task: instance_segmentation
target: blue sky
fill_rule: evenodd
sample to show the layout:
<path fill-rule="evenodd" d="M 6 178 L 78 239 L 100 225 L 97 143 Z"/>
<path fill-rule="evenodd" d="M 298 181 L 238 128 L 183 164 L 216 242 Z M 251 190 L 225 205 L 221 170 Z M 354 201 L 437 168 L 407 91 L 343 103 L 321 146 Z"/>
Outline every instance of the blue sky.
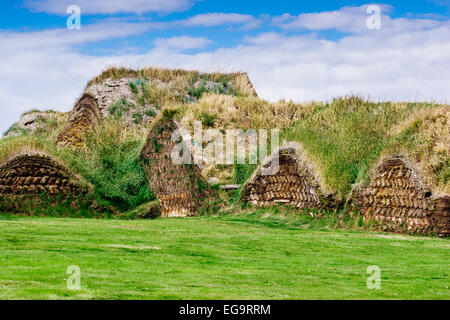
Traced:
<path fill-rule="evenodd" d="M 356 94 L 380 100 L 434 100 L 441 102 L 450 102 L 450 78 L 442 70 L 450 70 L 450 0 L 386 1 L 375 3 L 363 1 L 268 1 L 232 0 L 224 1 L 202 0 L 27 0 L 21 1 L 3 0 L 0 4 L 0 109 L 5 116 L 0 121 L 2 132 L 25 111 L 36 108 L 46 109 L 69 110 L 89 79 L 108 66 L 121 65 L 138 68 L 147 66 L 180 67 L 205 71 L 247 71 L 261 97 L 272 101 L 284 98 L 297 101 L 326 100 L 339 95 Z M 66 8 L 72 4 L 80 5 L 82 21 L 81 30 L 68 30 Z M 366 11 L 368 4 L 377 4 L 381 10 L 381 29 L 369 31 L 365 22 L 369 16 Z"/>

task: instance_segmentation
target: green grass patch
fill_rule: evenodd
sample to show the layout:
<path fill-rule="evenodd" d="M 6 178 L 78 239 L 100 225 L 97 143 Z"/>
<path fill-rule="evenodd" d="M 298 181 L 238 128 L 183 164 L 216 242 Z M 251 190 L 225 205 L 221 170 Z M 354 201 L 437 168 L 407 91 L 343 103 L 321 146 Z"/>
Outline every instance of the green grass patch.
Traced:
<path fill-rule="evenodd" d="M 203 80 L 201 85 L 198 88 L 192 87 L 188 90 L 189 95 L 199 100 L 203 94 L 203 93 L 207 92 L 207 90 L 205 86 L 205 80 Z"/>
<path fill-rule="evenodd" d="M 253 173 L 256 169 L 258 165 L 248 164 L 235 164 L 234 167 L 234 175 L 233 182 L 237 184 L 244 184 L 247 180 Z"/>
<path fill-rule="evenodd" d="M 123 116 L 123 112 L 126 111 L 127 111 L 131 108 L 130 107 L 126 101 L 125 99 L 122 99 L 113 104 L 108 108 L 108 112 L 110 116 L 114 118 L 119 119 Z"/>

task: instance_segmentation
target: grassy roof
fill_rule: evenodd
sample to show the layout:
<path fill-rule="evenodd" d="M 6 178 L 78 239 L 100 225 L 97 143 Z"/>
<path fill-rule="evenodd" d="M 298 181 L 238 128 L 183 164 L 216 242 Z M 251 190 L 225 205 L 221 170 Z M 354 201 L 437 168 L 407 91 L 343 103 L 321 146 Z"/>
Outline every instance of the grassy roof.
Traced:
<path fill-rule="evenodd" d="M 393 142 L 396 138 L 398 127 L 414 115 L 422 113 L 433 113 L 433 110 L 448 109 L 448 106 L 442 106 L 430 103 L 394 103 L 390 102 L 376 103 L 364 100 L 357 97 L 337 98 L 332 102 L 317 107 L 314 112 L 295 124 L 292 128 L 287 129 L 282 136 L 286 140 L 300 142 L 307 151 L 310 157 L 324 178 L 325 187 L 336 191 L 342 197 L 346 197 L 355 183 L 365 177 L 370 167 L 379 160 L 380 156 L 388 147 L 394 150 Z M 434 157 L 434 150 L 427 153 L 422 151 L 422 162 Z M 423 141 L 411 144 L 411 151 L 420 149 Z M 426 136 L 435 135 L 435 128 L 430 128 L 422 133 Z M 418 131 L 422 132 L 428 126 L 419 127 L 415 125 Z M 448 160 L 448 154 L 442 156 L 447 160 L 440 160 L 441 164 Z M 442 130 L 448 130 L 448 124 L 443 126 Z M 424 150 L 429 148 L 423 145 Z"/>
<path fill-rule="evenodd" d="M 257 97 L 238 97 L 224 94 L 206 93 L 198 100 L 194 103 L 184 105 L 174 117 L 182 126 L 193 134 L 194 125 L 194 121 L 201 121 L 204 129 L 217 129 L 224 133 L 228 129 L 241 129 L 245 131 L 249 129 L 266 129 L 270 130 L 275 128 L 282 130 L 292 126 L 296 122 L 304 118 L 307 114 L 311 114 L 316 107 L 316 103 L 302 104 L 282 100 L 275 103 L 268 102 Z M 255 167 L 254 165 L 221 165 L 204 163 L 205 167 L 202 173 L 208 177 L 216 177 L 223 183 L 241 183 L 245 182 Z M 236 168 L 243 169 L 243 172 L 236 173 Z M 270 133 L 268 137 L 270 141 Z"/>
<path fill-rule="evenodd" d="M 256 92 L 247 74 L 243 72 L 227 73 L 213 72 L 215 73 L 205 73 L 193 70 L 173 69 L 168 69 L 152 67 L 137 70 L 127 68 L 111 67 L 106 70 L 88 82 L 87 87 L 92 86 L 90 85 L 101 83 L 107 79 L 118 80 L 124 78 L 139 78 L 157 80 L 167 83 L 176 82 L 193 83 L 199 80 L 204 80 L 216 82 L 231 82 L 234 86 L 238 95 L 245 96 L 257 96 Z"/>

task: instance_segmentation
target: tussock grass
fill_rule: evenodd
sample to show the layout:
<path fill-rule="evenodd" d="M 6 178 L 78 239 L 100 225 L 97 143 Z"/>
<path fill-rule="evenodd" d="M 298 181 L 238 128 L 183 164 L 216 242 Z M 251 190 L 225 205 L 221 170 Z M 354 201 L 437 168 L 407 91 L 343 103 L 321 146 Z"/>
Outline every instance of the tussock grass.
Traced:
<path fill-rule="evenodd" d="M 160 200 L 153 200 L 155 201 L 147 202 L 137 207 L 136 208 L 124 213 L 117 216 L 115 218 L 124 220 L 147 219 L 155 219 L 161 216 L 161 205 L 159 201 Z"/>
<path fill-rule="evenodd" d="M 4 163 L 11 158 L 23 152 L 27 151 L 32 152 L 38 150 L 44 153 L 51 154 L 53 150 L 46 141 L 42 140 L 35 136 L 22 136 L 20 137 L 15 137 L 2 139 L 0 145 L 0 163 Z"/>

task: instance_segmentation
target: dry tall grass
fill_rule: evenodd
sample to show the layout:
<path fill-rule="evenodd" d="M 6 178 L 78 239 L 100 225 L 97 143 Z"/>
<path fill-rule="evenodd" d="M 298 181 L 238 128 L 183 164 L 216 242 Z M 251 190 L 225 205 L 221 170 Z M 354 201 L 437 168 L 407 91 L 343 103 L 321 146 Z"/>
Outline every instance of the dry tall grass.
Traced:
<path fill-rule="evenodd" d="M 282 133 L 282 140 L 299 142 L 305 149 L 323 179 L 324 187 L 345 198 L 354 184 L 365 179 L 370 167 L 379 160 L 382 155 L 404 152 L 422 164 L 422 170 L 429 184 L 443 193 L 449 193 L 450 161 L 449 148 L 450 144 L 449 107 L 430 103 L 376 103 L 355 97 L 341 97 L 331 102 L 301 104 L 283 101 L 272 103 L 259 99 L 246 73 L 203 73 L 178 69 L 147 68 L 140 70 L 121 68 L 110 68 L 89 82 L 88 86 L 109 79 L 136 78 L 152 80 L 141 86 L 139 90 L 144 105 L 152 102 L 162 108 L 192 133 L 194 121 L 199 120 L 203 122 L 203 127 L 219 129 L 223 132 L 228 129 L 279 129 Z M 46 132 L 37 132 L 37 136 L 3 140 L 0 144 L 0 162 L 18 150 L 40 150 L 56 157 L 76 172 L 80 172 L 95 185 L 104 199 L 110 196 L 120 200 L 124 207 L 132 207 L 151 196 L 144 186 L 144 178 L 136 160 L 141 144 L 145 137 L 141 131 L 119 120 L 106 119 L 96 132 L 89 135 L 87 146 L 76 154 L 66 154 L 52 145 L 68 115 L 60 115 L 51 123 Z M 202 80 L 233 84 L 236 96 L 205 92 L 193 103 L 184 100 L 187 88 Z M 205 173 L 209 176 L 218 176 L 229 182 L 237 166 L 209 165 Z M 250 170 L 242 170 L 247 178 L 251 175 Z M 165 87 L 159 87 L 157 81 L 163 82 Z M 130 188 L 130 192 L 121 192 L 126 188 Z M 135 204 L 133 198 L 139 198 Z"/>
<path fill-rule="evenodd" d="M 205 93 L 196 103 L 184 105 L 175 116 L 178 121 L 193 134 L 194 125 L 194 121 L 201 121 L 204 129 L 214 128 L 219 130 L 224 133 L 228 129 L 241 129 L 245 131 L 251 129 L 257 130 L 262 129 L 270 130 L 275 129 L 284 130 L 314 111 L 317 105 L 313 103 L 306 105 L 283 101 L 273 103 L 254 97 L 234 97 L 229 95 L 225 95 L 210 93 Z M 234 166 L 215 164 L 205 164 L 205 168 L 202 173 L 208 177 L 217 177 L 223 182 L 232 182 L 235 177 Z"/>
<path fill-rule="evenodd" d="M 236 128 L 246 130 L 251 128 L 256 129 L 278 129 L 282 130 L 291 126 L 297 121 L 301 120 L 308 114 L 312 113 L 317 105 L 313 103 L 308 105 L 282 101 L 276 103 L 272 103 L 255 97 L 234 97 L 227 95 L 222 95 L 207 93 L 203 95 L 199 101 L 193 104 L 186 105 L 183 109 L 178 119 L 187 128 L 193 129 L 193 122 L 196 120 L 210 120 L 208 121 L 203 121 L 205 126 L 221 130 L 232 129 Z"/>
<path fill-rule="evenodd" d="M 92 189 L 92 187 L 82 176 L 78 174 L 78 169 L 68 151 L 56 147 L 53 142 L 41 136 L 33 136 L 24 136 L 2 139 L 0 143 L 0 167 L 9 160 L 21 154 L 27 153 L 30 154 L 43 154 L 54 160 L 55 162 L 68 169 L 71 173 L 71 178 L 81 187 Z"/>
<path fill-rule="evenodd" d="M 412 115 L 404 122 L 395 128 L 393 137 L 390 144 L 383 153 L 383 155 L 405 154 L 418 164 L 424 180 L 428 186 L 432 188 L 434 194 L 450 194 L 450 106 L 443 106 L 424 111 L 417 112 Z"/>

